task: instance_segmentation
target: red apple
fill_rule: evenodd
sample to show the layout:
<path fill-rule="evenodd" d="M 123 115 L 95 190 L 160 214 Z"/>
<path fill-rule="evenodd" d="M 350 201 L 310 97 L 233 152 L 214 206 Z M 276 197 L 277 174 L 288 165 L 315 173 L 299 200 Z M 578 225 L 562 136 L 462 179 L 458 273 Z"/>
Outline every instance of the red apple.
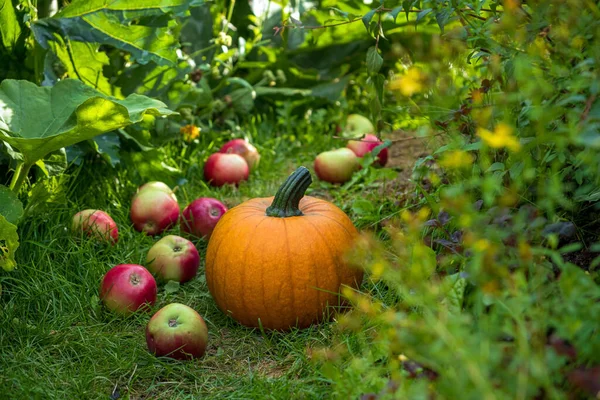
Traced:
<path fill-rule="evenodd" d="M 200 262 L 200 257 L 196 248 L 192 242 L 179 236 L 172 235 L 168 235 L 156 242 L 150 249 L 146 258 L 146 264 L 149 271 L 157 276 L 164 281 L 173 280 L 181 283 L 189 281 L 196 276 Z"/>
<path fill-rule="evenodd" d="M 215 153 L 208 158 L 204 166 L 204 178 L 214 186 L 222 186 L 225 184 L 237 184 L 243 180 L 247 180 L 249 173 L 249 169 L 248 164 L 244 158 L 237 154 L 225 153 Z"/>
<path fill-rule="evenodd" d="M 319 179 L 332 183 L 343 183 L 349 180 L 353 174 L 359 167 L 359 161 L 353 151 L 347 148 L 343 148 L 321 153 L 316 157 L 314 164 L 315 171 Z"/>
<path fill-rule="evenodd" d="M 255 147 L 247 141 L 243 139 L 233 139 L 223 145 L 219 151 L 221 153 L 230 153 L 237 154 L 243 157 L 246 161 L 248 165 L 250 170 L 252 170 L 257 167 L 260 160 L 260 155 Z"/>
<path fill-rule="evenodd" d="M 384 143 L 372 134 L 367 134 L 364 138 L 359 141 L 348 141 L 347 147 L 355 153 L 357 157 L 362 157 L 366 154 L 370 152 L 376 147 Z M 377 157 L 378 159 L 373 163 L 383 166 L 387 163 L 388 157 L 388 148 L 384 148 L 384 149 L 380 151 Z"/>
<path fill-rule="evenodd" d="M 356 138 L 368 133 L 373 133 L 375 129 L 371 121 L 367 118 L 361 115 L 357 114 L 351 114 L 347 116 L 346 123 L 343 130 L 343 136 L 350 138 Z"/>
<path fill-rule="evenodd" d="M 102 281 L 100 289 L 100 297 L 105 306 L 110 310 L 116 313 L 124 315 L 128 315 L 140 309 L 145 308 L 154 304 L 156 300 L 157 292 L 157 285 L 155 280 L 151 273 L 141 265 L 131 264 L 119 264 L 110 269 L 105 275 Z"/>
<path fill-rule="evenodd" d="M 193 309 L 185 305 L 177 303 L 171 303 L 157 311 L 146 326 L 146 340 L 149 351 L 157 356 L 165 356 L 177 359 L 184 359 L 199 358 L 204 355 L 208 341 L 208 330 L 206 324 L 201 316 Z"/>
<path fill-rule="evenodd" d="M 144 184 L 132 199 L 131 211 L 130 216 L 136 230 L 145 232 L 150 235 L 156 235 L 175 224 L 178 220 L 180 211 L 176 196 L 172 191 L 165 191 L 164 188 L 151 186 L 144 188 Z"/>
<path fill-rule="evenodd" d="M 82 232 L 86 235 L 101 240 L 108 241 L 114 244 L 118 241 L 118 227 L 112 218 L 105 211 L 90 209 L 86 209 L 75 214 L 72 221 L 72 231 L 77 232 Z"/>
<path fill-rule="evenodd" d="M 180 225 L 182 231 L 192 234 L 198 237 L 204 237 L 209 238 L 217 223 L 223 214 L 227 211 L 227 207 L 217 199 L 211 198 L 198 198 L 191 202 L 183 211 Z"/>

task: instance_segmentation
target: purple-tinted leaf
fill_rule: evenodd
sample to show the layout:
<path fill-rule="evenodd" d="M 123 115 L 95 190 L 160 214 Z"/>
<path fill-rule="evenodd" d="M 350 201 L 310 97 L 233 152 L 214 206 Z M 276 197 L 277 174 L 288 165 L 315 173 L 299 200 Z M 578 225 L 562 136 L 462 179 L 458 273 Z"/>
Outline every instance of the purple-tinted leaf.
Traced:
<path fill-rule="evenodd" d="M 435 219 L 433 219 L 426 221 L 424 224 L 424 226 L 431 227 L 438 227 L 440 226 L 439 222 Z"/>
<path fill-rule="evenodd" d="M 454 243 L 461 243 L 463 239 L 463 231 L 459 230 L 459 231 L 452 232 L 451 239 Z"/>
<path fill-rule="evenodd" d="M 573 237 L 576 233 L 576 229 L 573 223 L 569 222 L 559 222 L 550 224 L 545 227 L 542 233 L 545 237 L 551 234 L 557 234 L 560 239 L 564 239 Z"/>
<path fill-rule="evenodd" d="M 443 226 L 447 224 L 451 219 L 450 215 L 446 212 L 444 211 L 440 211 L 438 214 L 437 218 L 442 225 Z"/>
<path fill-rule="evenodd" d="M 444 239 L 438 239 L 434 242 L 437 243 L 441 245 L 447 247 L 451 247 L 452 249 L 455 245 L 456 244 L 448 240 Z"/>
<path fill-rule="evenodd" d="M 483 200 L 480 200 L 476 201 L 473 205 L 473 206 L 476 211 L 480 211 L 482 207 L 483 203 Z"/>

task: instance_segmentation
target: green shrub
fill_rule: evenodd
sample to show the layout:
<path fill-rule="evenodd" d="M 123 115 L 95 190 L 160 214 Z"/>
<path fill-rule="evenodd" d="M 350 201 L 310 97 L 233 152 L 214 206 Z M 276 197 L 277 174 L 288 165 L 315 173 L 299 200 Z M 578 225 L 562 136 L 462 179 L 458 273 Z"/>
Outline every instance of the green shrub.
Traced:
<path fill-rule="evenodd" d="M 394 41 L 381 54 L 383 60 L 397 63 L 387 70 L 370 69 L 374 117 L 396 123 L 407 116 L 419 122 L 419 134 L 438 139 L 432 155 L 418 162 L 412 175 L 416 188 L 408 200 L 415 210 L 387 224 L 388 243 L 366 235 L 351 259 L 360 261 L 371 273 L 366 293 L 346 293 L 356 308 L 339 319 L 340 334 L 336 344 L 317 357 L 338 398 L 383 398 L 498 399 L 587 398 L 600 392 L 600 286 L 598 237 L 600 206 L 600 113 L 598 63 L 600 59 L 600 8 L 590 1 L 538 1 L 522 3 L 512 0 L 503 2 L 409 1 L 392 10 L 380 5 L 365 23 L 381 44 L 382 22 L 391 14 L 414 25 L 429 32 L 436 23 L 440 30 L 420 46 L 406 47 Z"/>

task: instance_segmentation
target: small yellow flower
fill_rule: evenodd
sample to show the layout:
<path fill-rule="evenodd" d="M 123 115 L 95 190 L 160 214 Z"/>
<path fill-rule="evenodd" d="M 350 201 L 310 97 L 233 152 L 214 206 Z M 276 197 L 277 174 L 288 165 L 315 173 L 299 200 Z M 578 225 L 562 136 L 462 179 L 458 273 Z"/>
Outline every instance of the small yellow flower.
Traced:
<path fill-rule="evenodd" d="M 451 169 L 460 169 L 471 166 L 474 160 L 473 156 L 470 153 L 460 150 L 445 152 L 438 162 L 440 166 Z"/>
<path fill-rule="evenodd" d="M 377 281 L 381 277 L 385 270 L 385 265 L 382 261 L 377 261 L 371 266 L 372 278 Z"/>
<path fill-rule="evenodd" d="M 388 86 L 390 90 L 395 91 L 399 91 L 403 96 L 409 97 L 416 93 L 423 91 L 425 87 L 424 82 L 426 77 L 418 68 L 412 67 L 408 69 L 404 75 L 397 78 L 390 82 Z"/>
<path fill-rule="evenodd" d="M 508 125 L 504 123 L 499 123 L 493 132 L 490 131 L 484 128 L 477 128 L 477 135 L 481 137 L 484 143 L 493 148 L 508 148 L 508 149 L 516 152 L 520 150 L 521 145 L 517 138 L 513 136 L 513 129 Z"/>
<path fill-rule="evenodd" d="M 479 239 L 473 244 L 473 248 L 478 251 L 481 252 L 483 252 L 489 249 L 490 247 L 490 243 L 488 240 L 484 239 Z"/>
<path fill-rule="evenodd" d="M 180 133 L 182 134 L 183 138 L 186 142 L 190 142 L 195 139 L 199 137 L 200 133 L 200 128 L 194 125 L 186 125 L 180 128 Z"/>

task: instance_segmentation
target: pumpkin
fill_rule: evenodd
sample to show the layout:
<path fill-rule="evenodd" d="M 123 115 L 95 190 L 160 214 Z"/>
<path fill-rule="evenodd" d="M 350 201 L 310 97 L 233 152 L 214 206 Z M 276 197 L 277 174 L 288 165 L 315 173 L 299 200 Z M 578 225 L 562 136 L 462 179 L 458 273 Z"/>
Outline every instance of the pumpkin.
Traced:
<path fill-rule="evenodd" d="M 287 178 L 274 197 L 251 199 L 231 209 L 223 215 L 217 224 L 209 242 L 206 257 L 206 279 L 210 292 L 221 310 L 245 326 L 277 330 L 286 330 L 293 327 L 303 328 L 326 319 L 331 314 L 327 307 L 341 305 L 339 292 L 342 285 L 358 288 L 363 278 L 362 270 L 351 267 L 344 262 L 344 254 L 352 245 L 358 233 L 348 216 L 340 209 L 328 201 L 303 195 L 312 181 L 310 172 L 304 167 L 300 167 Z"/>

